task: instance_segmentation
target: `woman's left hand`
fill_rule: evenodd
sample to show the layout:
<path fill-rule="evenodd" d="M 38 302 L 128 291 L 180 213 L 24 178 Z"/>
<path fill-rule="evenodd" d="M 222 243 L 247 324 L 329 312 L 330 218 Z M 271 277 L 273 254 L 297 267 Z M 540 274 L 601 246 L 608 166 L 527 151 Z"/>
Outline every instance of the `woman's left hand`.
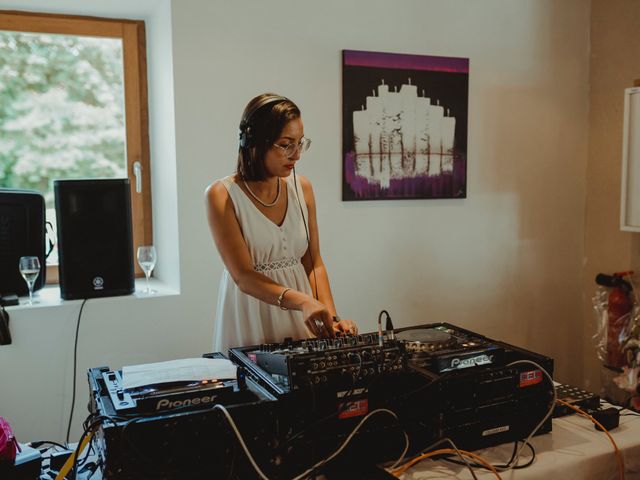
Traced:
<path fill-rule="evenodd" d="M 334 332 L 338 335 L 344 335 L 346 334 L 355 335 L 358 333 L 358 329 L 357 325 L 354 321 L 347 319 L 342 319 L 338 322 L 334 322 L 333 327 Z"/>

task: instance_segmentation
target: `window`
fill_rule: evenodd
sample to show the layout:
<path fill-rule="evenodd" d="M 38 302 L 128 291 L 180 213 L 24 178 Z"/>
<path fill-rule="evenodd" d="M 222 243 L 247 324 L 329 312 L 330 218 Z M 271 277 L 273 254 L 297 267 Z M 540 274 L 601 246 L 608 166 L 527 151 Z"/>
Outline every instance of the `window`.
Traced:
<path fill-rule="evenodd" d="M 0 10 L 0 187 L 37 189 L 44 194 L 47 207 L 47 220 L 55 222 L 52 180 L 56 178 L 129 177 L 131 182 L 134 247 L 152 244 L 151 201 L 146 68 L 146 51 L 144 22 L 63 15 L 40 14 Z M 57 261 L 52 261 L 47 267 L 47 283 L 57 283 Z M 137 276 L 142 273 L 136 264 Z"/>

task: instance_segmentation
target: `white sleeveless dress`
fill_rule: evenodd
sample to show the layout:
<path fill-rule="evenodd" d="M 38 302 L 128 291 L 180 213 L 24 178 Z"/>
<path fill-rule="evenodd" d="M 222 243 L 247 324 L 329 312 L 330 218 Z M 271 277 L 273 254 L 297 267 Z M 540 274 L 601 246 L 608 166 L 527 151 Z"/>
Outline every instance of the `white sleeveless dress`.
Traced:
<path fill-rule="evenodd" d="M 284 180 L 283 185 L 287 188 L 287 211 L 282 224 L 278 226 L 264 215 L 230 176 L 221 179 L 233 203 L 235 212 L 256 271 L 269 277 L 279 284 L 311 295 L 311 288 L 304 268 L 300 260 L 307 249 L 307 238 L 298 200 L 308 220 L 308 212 L 299 181 L 297 198 L 292 174 Z M 220 281 L 214 331 L 214 351 L 227 352 L 228 348 L 274 342 L 282 342 L 286 336 L 295 339 L 313 337 L 304 324 L 301 311 L 283 310 L 246 294 L 239 289 L 225 267 Z"/>

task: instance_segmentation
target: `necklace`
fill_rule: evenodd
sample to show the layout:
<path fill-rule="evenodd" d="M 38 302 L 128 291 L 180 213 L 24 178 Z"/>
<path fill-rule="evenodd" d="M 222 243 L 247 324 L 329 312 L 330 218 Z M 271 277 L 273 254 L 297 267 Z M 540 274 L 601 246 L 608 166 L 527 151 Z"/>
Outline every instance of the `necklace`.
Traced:
<path fill-rule="evenodd" d="M 278 201 L 280 196 L 281 191 L 280 184 L 280 179 L 278 176 L 277 185 L 277 190 L 276 197 L 273 202 L 269 203 L 266 203 L 259 198 L 250 188 L 246 182 L 247 181 L 243 180 L 243 183 L 247 190 L 255 200 L 265 207 L 271 207 L 275 205 Z"/>

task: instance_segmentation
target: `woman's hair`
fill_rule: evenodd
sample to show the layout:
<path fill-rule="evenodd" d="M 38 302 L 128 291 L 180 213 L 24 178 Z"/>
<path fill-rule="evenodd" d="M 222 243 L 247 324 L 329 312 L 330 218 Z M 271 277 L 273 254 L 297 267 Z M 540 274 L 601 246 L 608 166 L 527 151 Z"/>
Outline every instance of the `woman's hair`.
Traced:
<path fill-rule="evenodd" d="M 273 93 L 265 93 L 252 99 L 245 108 L 240 124 L 239 151 L 236 171 L 245 181 L 257 181 L 264 180 L 266 176 L 264 161 L 267 151 L 279 137 L 286 124 L 290 121 L 300 117 L 301 113 L 298 107 L 291 100 Z"/>

